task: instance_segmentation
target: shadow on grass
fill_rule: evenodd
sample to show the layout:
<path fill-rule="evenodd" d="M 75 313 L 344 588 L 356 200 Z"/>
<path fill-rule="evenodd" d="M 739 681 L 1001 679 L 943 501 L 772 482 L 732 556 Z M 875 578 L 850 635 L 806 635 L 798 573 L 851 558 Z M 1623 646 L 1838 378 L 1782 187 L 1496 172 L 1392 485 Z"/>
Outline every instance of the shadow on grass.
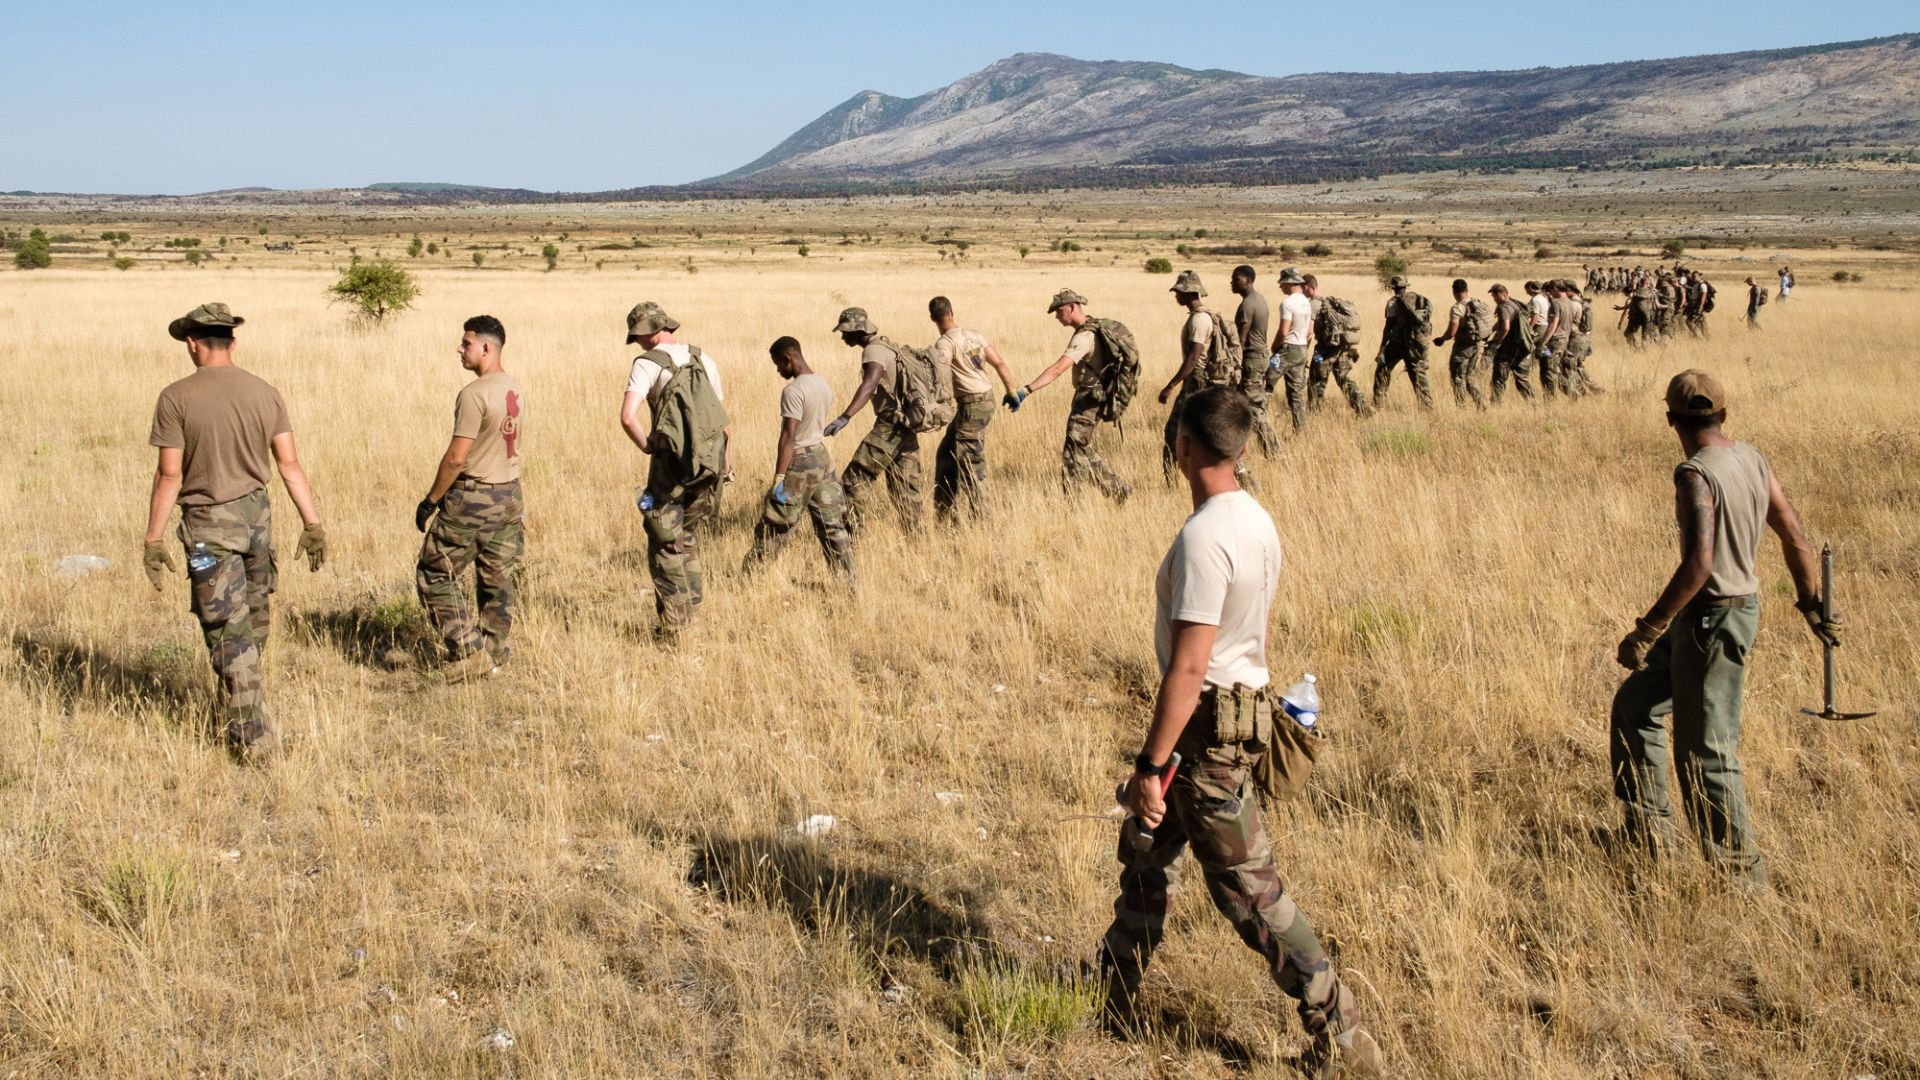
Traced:
<path fill-rule="evenodd" d="M 204 654 L 195 647 L 175 642 L 155 644 L 137 655 L 116 653 L 56 631 L 28 628 L 13 633 L 12 646 L 28 676 L 43 679 L 68 708 L 82 702 L 99 702 L 133 711 L 154 708 L 179 721 L 210 722 L 212 700 L 208 680 L 209 669 Z"/>
<path fill-rule="evenodd" d="M 418 602 L 410 595 L 382 598 L 370 594 L 336 609 L 299 613 L 292 622 L 317 644 L 334 648 L 352 662 L 384 670 L 436 662 L 439 656 L 439 643 Z"/>

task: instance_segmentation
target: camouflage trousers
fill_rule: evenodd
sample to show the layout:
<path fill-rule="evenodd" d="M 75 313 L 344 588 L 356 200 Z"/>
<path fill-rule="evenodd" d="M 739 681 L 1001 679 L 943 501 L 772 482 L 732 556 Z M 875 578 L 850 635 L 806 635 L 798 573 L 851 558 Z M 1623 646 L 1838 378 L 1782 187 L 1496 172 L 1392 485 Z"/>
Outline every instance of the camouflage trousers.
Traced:
<path fill-rule="evenodd" d="M 1305 345 L 1286 345 L 1280 354 L 1280 362 L 1274 373 L 1277 377 L 1276 384 L 1284 384 L 1286 401 L 1291 417 L 1293 430 L 1297 433 L 1304 430 L 1307 419 L 1310 375 L 1312 367 L 1310 347 Z"/>
<path fill-rule="evenodd" d="M 1295 1001 L 1303 1024 L 1310 1034 L 1339 1034 L 1358 1021 L 1355 1003 L 1309 923 L 1284 889 L 1259 812 L 1259 798 L 1250 774 L 1259 757 L 1235 745 L 1201 748 L 1180 768 L 1167 795 L 1167 813 L 1146 851 L 1136 850 L 1123 833 L 1119 848 L 1120 892 L 1101 949 L 1100 966 L 1118 991 L 1129 998 L 1137 991 L 1145 969 L 1163 939 L 1173 865 L 1183 848 L 1191 848 L 1213 902 L 1248 946 L 1263 957 L 1277 986 Z"/>
<path fill-rule="evenodd" d="M 1643 312 L 1636 309 L 1630 309 L 1624 331 L 1625 338 L 1630 345 L 1643 346 L 1653 336 L 1653 325 L 1649 317 Z"/>
<path fill-rule="evenodd" d="M 1670 764 L 1677 776 L 1683 806 L 1706 858 L 1726 872 L 1764 886 L 1767 874 L 1749 825 L 1741 765 L 1737 756 L 1746 663 L 1758 626 L 1758 601 L 1750 597 L 1726 606 L 1689 605 L 1650 650 L 1644 669 L 1628 674 L 1612 701 L 1609 750 L 1616 795 L 1622 801 L 1628 837 L 1657 852 L 1678 839 L 1667 791 Z M 1666 721 L 1672 720 L 1671 744 Z"/>
<path fill-rule="evenodd" d="M 200 625 L 219 686 L 219 708 L 226 738 L 249 743 L 270 727 L 264 696 L 263 659 L 271 625 L 270 598 L 277 588 L 277 565 L 271 545 L 271 510 L 267 493 L 263 488 L 223 504 L 183 507 L 177 535 L 186 551 L 192 611 Z"/>
<path fill-rule="evenodd" d="M 1395 366 L 1403 366 L 1422 409 L 1430 412 L 1433 406 L 1428 379 L 1428 352 L 1425 340 L 1417 338 L 1409 342 L 1390 344 L 1384 347 L 1376 363 L 1374 371 L 1372 393 L 1372 406 L 1376 411 L 1385 407 Z"/>
<path fill-rule="evenodd" d="M 450 658 L 456 660 L 483 649 L 499 664 L 510 655 L 509 633 L 513 619 L 514 581 L 524 550 L 524 503 L 518 481 L 495 486 L 462 479 L 449 489 L 419 551 L 415 578 L 416 590 L 430 622 L 442 638 Z M 461 579 L 472 568 L 477 619 L 468 605 Z"/>
<path fill-rule="evenodd" d="M 764 501 L 762 517 L 755 529 L 755 540 L 745 563 L 748 570 L 780 554 L 803 516 L 809 517 L 829 567 L 852 577 L 854 573 L 851 537 L 845 521 L 847 507 L 844 492 L 826 447 L 817 445 L 795 449 L 785 476 L 783 490 L 787 503 L 775 503 L 770 490 Z"/>
<path fill-rule="evenodd" d="M 877 481 L 884 476 L 903 529 L 910 532 L 917 531 L 924 517 L 923 474 L 917 433 L 891 421 L 877 419 L 873 428 L 855 451 L 841 478 L 848 504 L 847 525 L 854 532 L 878 511 Z"/>
<path fill-rule="evenodd" d="M 1560 334 L 1546 341 L 1537 351 L 1542 396 L 1549 399 L 1559 394 L 1573 397 L 1578 395 L 1571 392 L 1566 377 L 1566 358 L 1569 340 L 1568 335 Z"/>
<path fill-rule="evenodd" d="M 1267 380 L 1269 359 L 1261 349 L 1261 355 L 1247 357 L 1243 362 L 1241 388 L 1253 406 L 1255 422 L 1254 436 L 1264 457 L 1271 460 L 1280 453 L 1280 443 L 1269 416 L 1270 391 Z"/>
<path fill-rule="evenodd" d="M 957 398 L 957 411 L 936 451 L 933 500 L 935 509 L 942 517 L 950 517 L 962 508 L 976 512 L 981 509 L 986 491 L 986 431 L 994 416 L 995 403 L 990 394 L 967 395 L 961 393 Z"/>
<path fill-rule="evenodd" d="M 1188 399 L 1207 387 L 1197 379 L 1189 379 L 1181 388 L 1172 404 L 1163 432 L 1163 444 L 1162 453 L 1163 475 L 1170 484 L 1178 471 L 1175 457 L 1175 442 L 1177 438 L 1181 413 Z M 1257 491 L 1257 487 L 1245 465 L 1244 456 L 1236 462 L 1235 471 L 1236 482 L 1250 491 Z"/>
<path fill-rule="evenodd" d="M 1315 411 L 1323 404 L 1326 388 L 1330 378 L 1338 384 L 1348 403 L 1356 415 L 1365 415 L 1368 410 L 1366 401 L 1357 382 L 1351 376 L 1351 371 L 1358 361 L 1357 351 L 1349 347 L 1330 355 L 1323 354 L 1311 361 L 1307 388 L 1308 408 Z"/>
<path fill-rule="evenodd" d="M 1478 368 L 1484 352 L 1484 345 L 1479 342 L 1461 342 L 1458 338 L 1449 358 L 1449 376 L 1456 404 L 1464 409 L 1470 397 L 1476 409 L 1485 410 L 1486 400 L 1478 385 L 1477 378 Z"/>
<path fill-rule="evenodd" d="M 1587 373 L 1585 362 L 1593 354 L 1590 334 L 1575 332 L 1569 339 L 1565 376 L 1568 384 L 1578 396 L 1601 392 L 1603 388 Z"/>
<path fill-rule="evenodd" d="M 1069 489 L 1080 483 L 1090 483 L 1110 498 L 1123 501 L 1132 490 L 1106 463 L 1092 446 L 1094 432 L 1100 421 L 1101 401 L 1089 391 L 1077 390 L 1071 402 L 1062 452 L 1064 482 Z"/>
<path fill-rule="evenodd" d="M 717 483 L 671 500 L 662 493 L 672 490 L 675 481 L 657 459 L 650 471 L 647 491 L 652 497 L 652 508 L 641 511 L 648 545 L 649 570 L 655 598 L 657 620 L 655 634 L 662 642 L 672 642 L 690 623 L 704 595 L 704 580 L 695 530 L 703 528 L 717 504 Z"/>
<path fill-rule="evenodd" d="M 1504 396 L 1509 377 L 1511 377 L 1515 390 L 1525 399 L 1532 400 L 1535 395 L 1531 379 L 1531 354 L 1523 347 L 1517 346 L 1502 350 L 1494 357 L 1491 387 L 1491 401 L 1498 404 Z"/>

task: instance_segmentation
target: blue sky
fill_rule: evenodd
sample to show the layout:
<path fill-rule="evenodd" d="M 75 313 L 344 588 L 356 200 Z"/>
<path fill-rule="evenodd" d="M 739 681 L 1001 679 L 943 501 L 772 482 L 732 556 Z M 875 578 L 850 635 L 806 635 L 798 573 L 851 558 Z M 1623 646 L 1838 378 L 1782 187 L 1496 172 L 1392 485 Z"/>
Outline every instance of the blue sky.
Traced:
<path fill-rule="evenodd" d="M 9 3 L 7 70 L 0 84 L 0 190 L 183 193 L 239 186 L 353 186 L 388 180 L 439 180 L 551 190 L 593 190 L 700 179 L 746 163 L 816 116 L 865 88 L 911 97 L 1019 51 L 1050 51 L 1092 59 L 1146 59 L 1264 74 L 1522 68 L 1813 44 L 1920 30 L 1913 1 L 1799 4 L 1763 0 L 1667 2 L 1576 0 L 1559 5 L 1342 2 L 1246 6 L 983 0 L 955 3 L 588 2 L 421 4 Z"/>

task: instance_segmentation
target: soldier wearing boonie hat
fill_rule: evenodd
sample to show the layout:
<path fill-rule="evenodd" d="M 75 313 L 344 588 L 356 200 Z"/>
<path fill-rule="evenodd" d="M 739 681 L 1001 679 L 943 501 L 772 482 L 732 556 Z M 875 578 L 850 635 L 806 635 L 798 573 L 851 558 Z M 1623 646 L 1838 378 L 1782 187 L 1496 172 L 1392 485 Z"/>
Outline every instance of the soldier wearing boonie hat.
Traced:
<path fill-rule="evenodd" d="M 143 555 L 143 566 L 156 591 L 164 589 L 165 573 L 179 569 L 162 537 L 176 504 L 182 513 L 176 534 L 186 553 L 192 611 L 199 622 L 220 687 L 221 737 L 243 761 L 262 761 L 278 743 L 265 702 L 261 659 L 270 632 L 270 598 L 278 583 L 271 543 L 271 508 L 267 490 L 276 469 L 304 524 L 299 547 L 315 572 L 323 565 L 327 551 L 325 531 L 295 449 L 291 425 L 283 399 L 274 387 L 233 363 L 234 330 L 246 322 L 222 303 L 203 304 L 168 325 L 169 336 L 184 343 L 196 372 L 164 388 L 156 404 L 149 443 L 159 451 Z"/>
<path fill-rule="evenodd" d="M 877 512 L 876 486 L 883 475 L 903 529 L 917 531 L 924 517 L 923 469 L 919 453 L 919 433 L 903 420 L 902 404 L 895 395 L 900 350 L 880 333 L 864 308 L 848 307 L 840 313 L 831 331 L 840 335 L 845 345 L 860 349 L 862 380 L 843 412 L 824 428 L 826 436 L 836 436 L 871 399 L 876 423 L 854 452 L 842 472 L 841 483 L 848 505 L 845 522 L 853 533 Z"/>
<path fill-rule="evenodd" d="M 1375 411 L 1385 408 L 1394 366 L 1404 366 L 1422 411 L 1431 411 L 1433 407 L 1428 378 L 1428 334 L 1431 329 L 1431 309 L 1429 300 L 1410 289 L 1408 280 L 1403 275 L 1393 275 L 1387 283 L 1393 294 L 1386 303 L 1381 347 L 1377 355 L 1373 378 L 1372 407 Z"/>
<path fill-rule="evenodd" d="M 1034 378 L 1002 399 L 1008 410 L 1016 412 L 1033 395 L 1071 369 L 1073 390 L 1062 451 L 1063 476 L 1068 487 L 1088 482 L 1115 501 L 1124 503 L 1131 490 L 1092 447 L 1093 435 L 1099 422 L 1118 422 L 1117 410 L 1125 403 L 1116 403 L 1104 382 L 1126 374 L 1127 358 L 1116 354 L 1113 342 L 1132 348 L 1133 334 L 1116 319 L 1096 319 L 1087 313 L 1088 298 L 1069 288 L 1063 288 L 1052 296 L 1046 311 L 1060 324 L 1074 331 L 1063 354 Z M 1125 388 L 1130 400 L 1132 384 Z M 1137 355 L 1133 375 L 1137 378 Z"/>
<path fill-rule="evenodd" d="M 1615 659 L 1630 672 L 1612 700 L 1610 754 L 1615 796 L 1622 801 L 1626 838 L 1656 854 L 1674 847 L 1679 839 L 1667 792 L 1669 767 L 1678 773 L 1686 818 L 1699 830 L 1699 847 L 1715 867 L 1761 888 L 1766 884 L 1765 867 L 1750 829 L 1737 750 L 1744 680 L 1758 624 L 1761 586 L 1755 567 L 1764 530 L 1771 528 L 1781 540 L 1801 611 L 1813 633 L 1829 645 L 1839 645 L 1843 621 L 1822 616 L 1819 568 L 1796 513 L 1760 450 L 1724 436 L 1728 394 L 1718 379 L 1705 371 L 1687 370 L 1672 378 L 1665 395 L 1667 418 L 1687 456 L 1674 474 L 1681 561 L 1662 593 L 1619 644 Z"/>
<path fill-rule="evenodd" d="M 1196 271 L 1182 270 L 1169 290 L 1176 302 L 1188 310 L 1179 335 L 1180 364 L 1174 376 L 1158 394 L 1160 404 L 1172 403 L 1163 432 L 1162 464 L 1165 477 L 1170 484 L 1176 475 L 1175 442 L 1178 436 L 1179 416 L 1185 400 L 1206 387 L 1224 382 L 1223 373 L 1210 367 L 1210 361 L 1217 359 L 1215 315 L 1202 303 L 1207 291 Z M 1243 486 L 1253 489 L 1252 478 L 1241 462 L 1235 472 Z"/>
<path fill-rule="evenodd" d="M 1303 432 L 1307 421 L 1312 371 L 1312 344 L 1314 306 L 1305 289 L 1306 280 L 1295 268 L 1287 267 L 1280 272 L 1278 283 L 1284 295 L 1280 307 L 1280 321 L 1272 346 L 1276 382 L 1283 382 L 1286 389 L 1286 399 L 1293 429 L 1296 434 Z"/>

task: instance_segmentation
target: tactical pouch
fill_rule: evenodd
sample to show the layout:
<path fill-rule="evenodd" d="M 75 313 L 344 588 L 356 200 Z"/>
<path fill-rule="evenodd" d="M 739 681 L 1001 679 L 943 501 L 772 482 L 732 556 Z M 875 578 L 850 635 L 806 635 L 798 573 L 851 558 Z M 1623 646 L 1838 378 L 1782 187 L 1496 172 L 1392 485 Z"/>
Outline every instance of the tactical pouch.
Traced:
<path fill-rule="evenodd" d="M 1209 687 L 1203 694 L 1201 706 L 1212 710 L 1212 744 L 1217 745 L 1251 745 L 1256 749 L 1269 739 L 1272 728 L 1272 711 L 1264 692 L 1237 684 L 1230 688 Z"/>
<path fill-rule="evenodd" d="M 1270 729 L 1272 733 L 1268 746 L 1253 768 L 1253 778 L 1265 801 L 1271 803 L 1296 798 L 1304 791 L 1318 757 L 1326 747 L 1327 737 L 1317 728 L 1310 730 L 1302 727 L 1280 711 L 1276 715 L 1270 713 Z"/>

